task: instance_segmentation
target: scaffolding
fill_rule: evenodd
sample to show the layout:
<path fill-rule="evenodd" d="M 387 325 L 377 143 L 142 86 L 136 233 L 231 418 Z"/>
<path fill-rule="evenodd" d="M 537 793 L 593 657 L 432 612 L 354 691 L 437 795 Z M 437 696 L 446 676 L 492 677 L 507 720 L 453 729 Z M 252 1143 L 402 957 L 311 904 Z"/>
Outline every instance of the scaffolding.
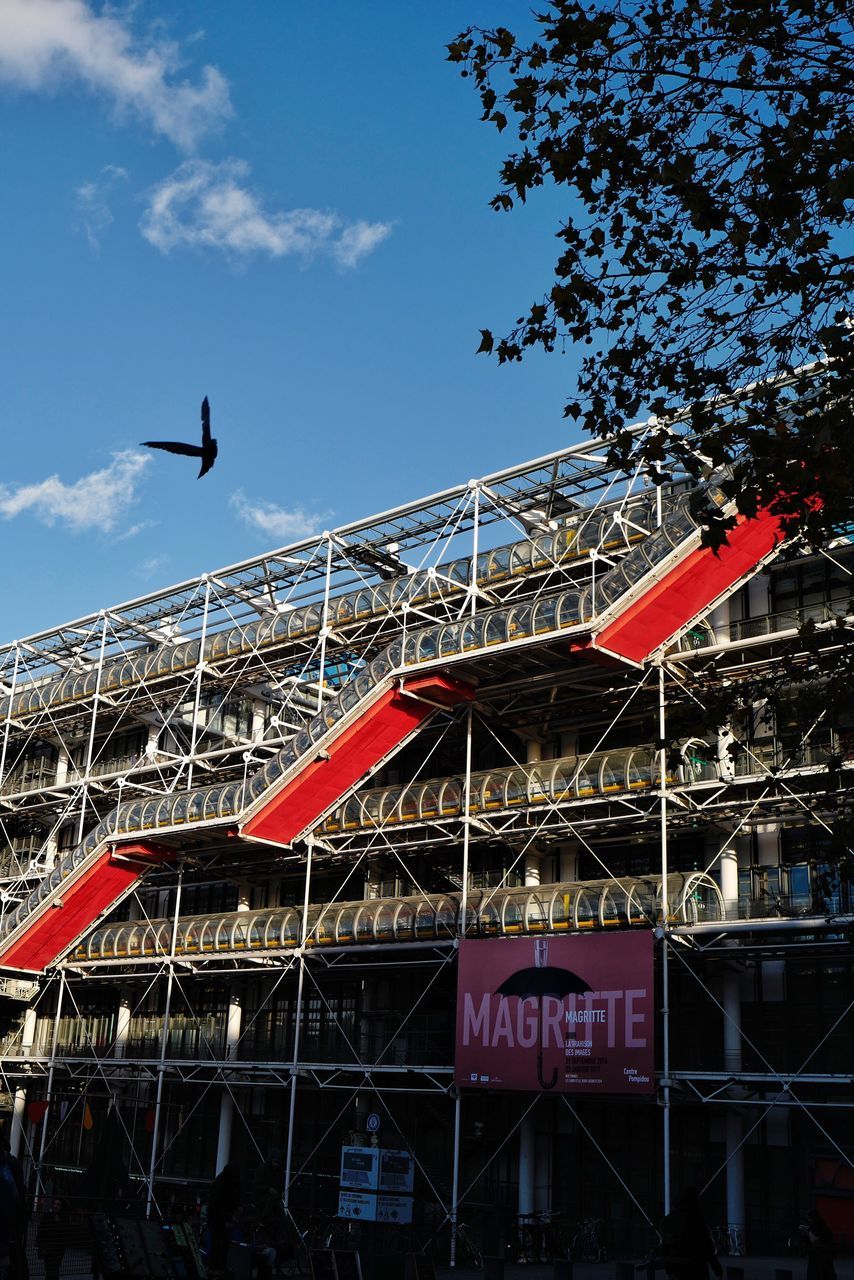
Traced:
<path fill-rule="evenodd" d="M 783 833 L 805 844 L 828 833 L 854 766 L 849 742 L 817 722 L 797 743 L 709 723 L 697 691 L 709 676 L 735 682 L 797 650 L 805 616 L 832 649 L 846 614 L 852 553 L 843 539 L 828 560 L 801 552 L 783 562 L 774 517 L 740 526 L 750 547 L 697 595 L 704 503 L 729 511 L 724 493 L 675 473 L 662 487 L 616 470 L 604 453 L 583 444 L 0 648 L 0 833 L 3 837 L 0 943 L 8 1028 L 2 1058 L 15 1148 L 27 1156 L 40 1188 L 81 1164 L 68 1137 L 92 1099 L 120 1113 L 131 1169 L 152 1215 L 181 1179 L 204 1186 L 236 1148 L 268 1155 L 270 1124 L 285 1138 L 285 1205 L 298 1214 L 306 1179 L 325 1169 L 345 1133 L 362 1133 L 369 1107 L 415 1156 L 436 1233 L 447 1227 L 452 1259 L 461 1218 L 488 1185 L 523 1215 L 552 1206 L 554 1185 L 540 1185 L 549 1130 L 576 1134 L 627 1202 L 626 1234 L 634 1243 L 691 1164 L 672 1126 L 693 1107 L 722 1115 L 720 1168 L 707 1179 L 737 1249 L 747 1227 L 745 1153 L 759 1130 L 781 1132 L 793 1112 L 842 1166 L 853 1169 L 850 1076 L 834 1067 L 853 1003 L 833 1005 L 804 1061 L 775 1062 L 754 1031 L 750 982 L 779 986 L 789 966 L 829 966 L 850 984 L 849 942 L 854 913 L 847 886 L 815 871 L 817 856 L 779 856 Z M 608 1147 L 606 1119 L 582 1098 L 498 1100 L 504 1131 L 482 1151 L 464 1124 L 482 1105 L 454 1086 L 451 1023 L 456 959 L 462 938 L 653 929 L 660 987 L 656 1108 L 646 1110 L 659 1169 L 640 1187 L 637 1162 Z M 453 1144 L 452 1163 L 442 1169 L 411 1108 L 420 1097 Z M 178 1151 L 197 1118 L 215 1117 L 216 1143 L 196 1164 Z M 768 581 L 792 577 L 792 562 L 824 583 L 794 604 Z M 60 929 L 76 898 L 89 907 Z M 696 728 L 672 738 L 690 708 Z M 33 926 L 41 929 L 39 950 L 24 950 Z M 700 1008 L 708 1029 L 690 1025 Z"/>

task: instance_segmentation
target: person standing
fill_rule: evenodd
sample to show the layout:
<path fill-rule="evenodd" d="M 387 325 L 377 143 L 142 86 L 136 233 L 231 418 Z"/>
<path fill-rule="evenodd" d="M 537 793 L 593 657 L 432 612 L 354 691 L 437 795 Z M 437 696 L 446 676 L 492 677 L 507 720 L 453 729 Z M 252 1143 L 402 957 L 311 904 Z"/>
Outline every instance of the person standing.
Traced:
<path fill-rule="evenodd" d="M 717 1277 L 722 1277 L 722 1268 L 715 1252 L 696 1189 L 690 1186 L 684 1190 L 674 1210 L 665 1218 L 663 1234 L 665 1271 L 670 1280 L 708 1280 L 710 1266 Z"/>
<path fill-rule="evenodd" d="M 828 1225 L 817 1211 L 813 1210 L 808 1214 L 807 1227 L 808 1250 L 807 1255 L 807 1280 L 836 1280 L 836 1273 L 834 1263 L 834 1237 Z"/>
<path fill-rule="evenodd" d="M 68 1243 L 68 1221 L 63 1202 L 57 1198 L 52 1201 L 50 1208 L 43 1213 L 39 1222 L 36 1240 L 37 1251 L 44 1264 L 44 1280 L 59 1280 L 60 1268 Z"/>

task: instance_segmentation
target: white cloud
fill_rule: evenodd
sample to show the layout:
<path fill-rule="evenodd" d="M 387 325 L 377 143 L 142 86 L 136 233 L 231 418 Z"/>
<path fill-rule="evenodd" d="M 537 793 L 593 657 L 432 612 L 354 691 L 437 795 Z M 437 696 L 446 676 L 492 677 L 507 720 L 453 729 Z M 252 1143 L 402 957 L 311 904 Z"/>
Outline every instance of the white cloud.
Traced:
<path fill-rule="evenodd" d="M 202 136 L 232 114 L 227 81 L 215 67 L 205 66 L 197 85 L 180 77 L 181 58 L 177 46 L 173 42 L 146 40 L 132 34 L 126 18 L 113 11 L 97 13 L 86 0 L 0 0 L 0 79 L 16 87 L 34 91 L 54 90 L 69 82 L 82 82 L 90 91 L 105 94 L 120 112 L 136 114 L 153 130 L 183 148 L 192 149 Z"/>
<path fill-rule="evenodd" d="M 312 514 L 299 507 L 286 509 L 266 501 L 251 501 L 242 490 L 238 490 L 230 496 L 229 503 L 243 521 L 261 531 L 268 537 L 282 543 L 309 536 L 321 531 L 325 526 L 329 513 Z"/>
<path fill-rule="evenodd" d="M 66 484 L 55 474 L 37 483 L 15 487 L 0 484 L 0 516 L 9 520 L 29 511 L 48 527 L 59 522 L 76 534 L 93 528 L 107 533 L 121 527 L 128 510 L 136 500 L 136 486 L 150 459 L 134 451 L 126 450 L 113 455 L 113 461 L 108 467 L 91 473 L 70 484 Z"/>
<path fill-rule="evenodd" d="M 238 258 L 260 253 L 276 258 L 294 254 L 307 261 L 319 253 L 328 253 L 342 266 L 353 267 L 391 233 L 392 223 L 346 222 L 335 210 L 299 209 L 266 213 L 256 195 L 244 184 L 250 170 L 244 162 L 232 159 L 218 164 L 195 159 L 186 162 L 151 192 L 148 207 L 140 226 L 143 236 L 163 254 L 177 248 L 221 250 Z"/>
<path fill-rule="evenodd" d="M 100 240 L 113 221 L 110 199 L 118 185 L 128 179 L 128 172 L 119 166 L 109 165 L 103 168 L 97 180 L 81 184 L 76 191 L 78 212 L 81 218 L 82 228 L 91 247 L 96 250 L 100 247 Z"/>
<path fill-rule="evenodd" d="M 333 256 L 345 267 L 354 267 L 359 259 L 371 252 L 390 234 L 393 223 L 371 223 L 359 221 L 344 229 L 332 247 Z"/>
<path fill-rule="evenodd" d="M 169 554 L 151 556 L 143 561 L 137 568 L 137 577 L 145 582 L 149 582 L 165 568 L 170 563 L 171 557 Z"/>

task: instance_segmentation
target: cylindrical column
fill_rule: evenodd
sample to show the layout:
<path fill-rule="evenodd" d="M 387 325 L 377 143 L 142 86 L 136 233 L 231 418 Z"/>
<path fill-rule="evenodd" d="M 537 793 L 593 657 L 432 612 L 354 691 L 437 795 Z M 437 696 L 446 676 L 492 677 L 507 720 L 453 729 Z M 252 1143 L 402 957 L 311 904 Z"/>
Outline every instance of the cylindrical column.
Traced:
<path fill-rule="evenodd" d="M 234 1109 L 234 1098 L 231 1089 L 226 1085 L 222 1090 L 216 1162 L 216 1174 L 220 1173 L 230 1159 Z M 228 1061 L 236 1057 L 242 1030 L 242 993 L 235 988 L 230 991 L 226 1029 L 225 1056 Z"/>
<path fill-rule="evenodd" d="M 733 1109 L 727 1111 L 725 1121 L 726 1159 L 726 1190 L 727 1222 L 729 1237 L 729 1253 L 736 1255 L 741 1254 L 743 1250 L 745 1219 L 745 1194 L 742 1121 L 738 1112 Z"/>
<path fill-rule="evenodd" d="M 121 991 L 119 999 L 116 1022 L 116 1029 L 114 1041 L 114 1050 L 113 1057 L 118 1058 L 124 1058 L 128 1041 L 131 1017 L 131 1010 L 130 995 L 125 991 Z"/>
<path fill-rule="evenodd" d="M 724 899 L 725 919 L 736 919 L 738 915 L 739 886 L 738 881 L 738 858 L 734 840 L 730 837 L 724 844 L 719 856 L 721 894 Z"/>
<path fill-rule="evenodd" d="M 725 1118 L 726 1153 L 726 1185 L 727 1223 L 732 1241 L 742 1239 L 745 1220 L 744 1164 L 742 1140 L 742 1122 L 740 1114 L 733 1108 L 727 1110 Z M 724 1070 L 734 1075 L 741 1073 L 743 1062 L 741 1027 L 741 999 L 739 971 L 732 965 L 724 970 L 722 1004 L 724 1015 L 723 1036 Z"/>
<path fill-rule="evenodd" d="M 536 1206 L 536 1128 L 533 1113 L 529 1112 L 522 1120 L 519 1131 L 518 1194 L 518 1215 L 534 1214 Z"/>
<path fill-rule="evenodd" d="M 562 845 L 559 852 L 558 876 L 560 883 L 568 883 L 576 881 L 578 876 L 578 850 L 576 846 Z"/>
<path fill-rule="evenodd" d="M 20 1159 L 26 1113 L 26 1090 L 22 1085 L 15 1089 L 10 1137 L 10 1152 Z M 21 1057 L 31 1057 L 35 1037 L 37 1020 L 36 1009 L 31 1006 L 25 1010 L 21 1034 Z"/>
<path fill-rule="evenodd" d="M 524 855 L 524 882 L 526 886 L 539 886 L 541 879 L 541 861 L 540 856 L 536 848 L 530 847 Z M 528 764 L 535 764 L 540 762 L 542 758 L 542 746 L 539 741 L 529 740 L 526 744 L 526 759 Z"/>
<path fill-rule="evenodd" d="M 730 640 L 730 600 L 726 599 L 714 608 L 709 616 L 709 622 L 717 644 L 727 644 Z"/>
<path fill-rule="evenodd" d="M 267 703 L 261 699 L 253 699 L 252 705 L 251 737 L 253 742 L 258 742 L 263 739 L 265 731 L 265 721 L 267 709 Z"/>
<path fill-rule="evenodd" d="M 67 748 L 63 742 L 59 740 L 58 745 L 58 751 L 56 764 L 55 785 L 62 786 L 67 782 L 70 763 L 70 755 Z"/>
<path fill-rule="evenodd" d="M 530 850 L 524 855 L 524 882 L 526 886 L 539 886 L 541 879 L 541 861 L 540 856 L 536 851 Z"/>

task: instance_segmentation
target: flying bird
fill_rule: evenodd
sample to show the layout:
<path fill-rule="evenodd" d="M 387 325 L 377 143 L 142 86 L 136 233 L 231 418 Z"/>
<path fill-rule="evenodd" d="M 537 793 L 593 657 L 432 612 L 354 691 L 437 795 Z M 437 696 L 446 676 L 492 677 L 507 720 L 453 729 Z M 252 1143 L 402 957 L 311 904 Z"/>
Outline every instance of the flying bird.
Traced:
<path fill-rule="evenodd" d="M 141 442 L 142 446 L 160 449 L 171 453 L 200 458 L 202 464 L 197 478 L 204 476 L 213 466 L 218 453 L 217 440 L 211 437 L 210 426 L 210 409 L 207 397 L 205 397 L 201 405 L 202 442 L 200 446 L 171 441 L 151 441 Z"/>

